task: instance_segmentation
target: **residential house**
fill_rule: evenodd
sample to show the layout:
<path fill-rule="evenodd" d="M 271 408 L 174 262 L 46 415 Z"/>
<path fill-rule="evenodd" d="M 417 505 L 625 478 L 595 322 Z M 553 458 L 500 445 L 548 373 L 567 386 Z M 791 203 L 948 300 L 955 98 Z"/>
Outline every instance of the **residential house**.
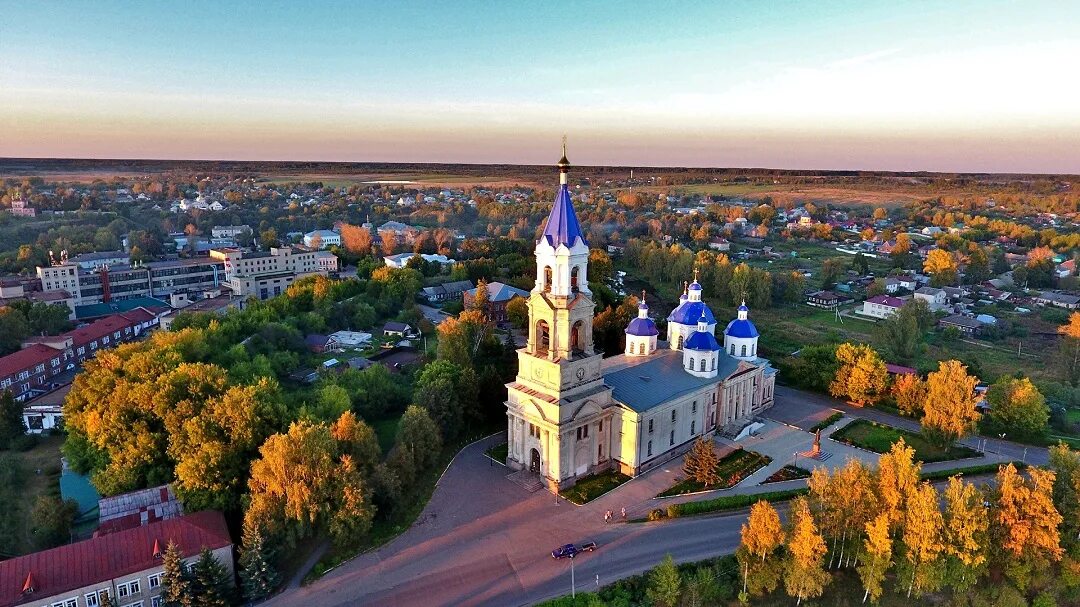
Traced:
<path fill-rule="evenodd" d="M 516 297 L 529 298 L 529 292 L 500 282 L 487 283 L 488 303 L 486 314 L 490 320 L 499 322 L 507 320 L 506 308 L 510 301 Z M 476 287 L 464 292 L 463 299 L 466 309 L 470 306 L 476 295 Z"/>
<path fill-rule="evenodd" d="M 447 301 L 456 300 L 462 297 L 464 292 L 473 288 L 474 286 L 470 280 L 463 281 L 455 281 L 423 288 L 421 295 L 430 303 L 437 303 Z"/>
<path fill-rule="evenodd" d="M 341 235 L 331 230 L 320 229 L 306 233 L 303 238 L 304 245 L 310 248 L 317 249 L 325 249 L 331 246 L 341 246 Z"/>
<path fill-rule="evenodd" d="M 234 576 L 233 544 L 223 514 L 215 511 L 202 511 L 98 536 L 87 540 L 0 561 L 0 607 L 32 606 L 87 607 L 103 607 L 113 604 L 126 606 L 159 607 L 162 603 L 163 554 L 168 544 L 176 544 L 186 564 L 192 564 L 204 548 L 209 550 L 224 567 L 230 582 Z"/>
<path fill-rule="evenodd" d="M 710 240 L 708 244 L 709 248 L 718 251 L 726 252 L 730 250 L 730 242 L 726 239 L 722 237 L 717 237 Z"/>
<path fill-rule="evenodd" d="M 888 277 L 884 279 L 884 286 L 886 293 L 893 294 L 897 293 L 901 287 L 901 280 L 895 277 Z"/>
<path fill-rule="evenodd" d="M 217 226 L 213 227 L 211 232 L 214 239 L 235 238 L 246 233 L 252 233 L 252 230 L 249 225 L 243 224 L 245 225 L 239 225 Z"/>
<path fill-rule="evenodd" d="M 832 310 L 836 309 L 840 305 L 850 299 L 842 296 L 828 290 L 822 290 L 810 294 L 806 296 L 806 304 L 815 307 Z"/>
<path fill-rule="evenodd" d="M 864 300 L 862 309 L 860 313 L 864 315 L 882 319 L 888 318 L 897 313 L 905 302 L 901 299 L 884 295 L 878 295 Z"/>
<path fill-rule="evenodd" d="M 363 332 L 346 331 L 342 330 L 329 335 L 325 344 L 325 351 L 336 352 L 348 349 L 358 349 L 370 345 L 373 337 L 371 333 Z"/>
<path fill-rule="evenodd" d="M 952 315 L 938 320 L 938 326 L 945 328 L 950 327 L 955 327 L 961 332 L 968 335 L 976 335 L 981 332 L 983 324 L 977 319 L 969 316 L 957 315 Z"/>
<path fill-rule="evenodd" d="M 1043 291 L 1035 299 L 1035 303 L 1043 306 L 1048 305 L 1068 309 L 1075 309 L 1080 308 L 1080 296 L 1068 293 L 1051 291 Z"/>
<path fill-rule="evenodd" d="M 397 268 L 402 268 L 406 267 L 409 260 L 417 255 L 425 261 L 432 263 L 437 263 L 443 266 L 455 264 L 455 260 L 448 258 L 445 255 L 437 254 L 402 253 L 383 257 L 386 267 Z"/>
<path fill-rule="evenodd" d="M 409 338 L 416 337 L 419 333 L 408 324 L 404 323 L 391 321 L 386 323 L 384 326 L 383 335 Z"/>
<path fill-rule="evenodd" d="M 926 302 L 932 312 L 943 308 L 946 304 L 947 297 L 946 293 L 943 289 L 932 287 L 920 287 L 915 292 L 915 298 Z"/>

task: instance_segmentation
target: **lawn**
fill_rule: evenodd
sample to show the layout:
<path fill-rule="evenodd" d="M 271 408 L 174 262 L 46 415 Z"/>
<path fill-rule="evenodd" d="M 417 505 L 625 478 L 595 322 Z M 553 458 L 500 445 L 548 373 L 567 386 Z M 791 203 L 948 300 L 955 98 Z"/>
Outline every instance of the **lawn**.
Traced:
<path fill-rule="evenodd" d="M 587 476 L 579 480 L 570 488 L 560 491 L 560 495 L 565 499 L 579 505 L 584 504 L 604 494 L 629 480 L 631 477 L 614 470 L 610 470 Z"/>
<path fill-rule="evenodd" d="M 981 456 L 978 451 L 959 445 L 954 445 L 948 450 L 932 445 L 921 435 L 866 420 L 858 419 L 833 433 L 830 438 L 854 446 L 878 453 L 888 452 L 894 443 L 903 438 L 906 444 L 914 448 L 916 459 L 927 463 Z"/>
<path fill-rule="evenodd" d="M 767 456 L 740 448 L 721 459 L 717 466 L 717 471 L 721 479 L 719 484 L 707 487 L 692 478 L 684 478 L 671 487 L 658 495 L 656 497 L 668 497 L 716 489 L 726 489 L 734 486 L 751 474 L 771 462 L 771 458 Z"/>
<path fill-rule="evenodd" d="M 0 524 L 0 558 L 28 553 L 36 550 L 32 533 L 31 511 L 36 500 L 41 496 L 50 495 L 59 497 L 60 453 L 63 436 L 43 437 L 37 445 L 25 452 L 10 451 L 0 452 L 0 464 L 4 469 L 0 474 L 0 508 L 4 513 L 3 520 Z"/>
<path fill-rule="evenodd" d="M 810 471 L 803 468 L 791 465 L 786 465 L 769 476 L 762 484 L 807 478 L 811 475 Z"/>
<path fill-rule="evenodd" d="M 508 443 L 500 443 L 488 449 L 485 453 L 491 458 L 500 463 L 505 464 L 508 454 Z"/>
<path fill-rule="evenodd" d="M 384 455 L 388 453 L 393 446 L 395 441 L 398 425 L 402 416 L 398 416 L 387 418 L 375 421 L 371 425 L 376 434 L 381 449 Z"/>

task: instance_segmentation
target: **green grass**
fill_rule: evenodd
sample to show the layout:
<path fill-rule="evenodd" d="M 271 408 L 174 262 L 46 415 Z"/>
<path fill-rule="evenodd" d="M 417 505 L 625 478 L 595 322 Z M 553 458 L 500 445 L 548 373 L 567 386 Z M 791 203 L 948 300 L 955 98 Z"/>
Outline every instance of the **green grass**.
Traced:
<path fill-rule="evenodd" d="M 381 450 L 384 455 L 388 453 L 393 446 L 395 441 L 398 425 L 402 416 L 399 416 L 378 420 L 372 423 L 372 427 L 376 434 Z"/>
<path fill-rule="evenodd" d="M 807 478 L 811 475 L 810 471 L 803 468 L 791 465 L 786 465 L 769 476 L 762 484 L 768 483 L 779 482 Z"/>
<path fill-rule="evenodd" d="M 772 461 L 770 457 L 740 448 L 730 453 L 720 460 L 717 466 L 717 472 L 721 479 L 719 484 L 707 487 L 692 478 L 685 478 L 661 493 L 656 497 L 668 497 L 716 489 L 726 489 L 734 486 L 743 479 L 752 474 Z"/>
<path fill-rule="evenodd" d="M 501 443 L 488 449 L 485 453 L 494 460 L 504 464 L 508 456 L 508 443 Z"/>
<path fill-rule="evenodd" d="M 36 500 L 43 496 L 60 496 L 59 479 L 61 471 L 60 448 L 63 442 L 63 436 L 40 437 L 36 445 L 24 452 L 12 451 L 0 452 L 7 468 L 0 476 L 4 481 L 0 491 L 0 509 L 5 513 L 0 527 L 0 556 L 12 556 L 29 553 L 39 549 L 33 538 L 31 513 Z"/>
<path fill-rule="evenodd" d="M 1000 462 L 1002 463 L 985 464 L 963 468 L 953 468 L 930 472 L 925 472 L 920 476 L 924 480 L 935 480 L 946 479 L 955 475 L 964 476 L 997 473 L 999 467 L 1007 464 L 1009 462 Z M 1013 465 L 1019 469 L 1023 469 L 1026 465 L 1019 461 L 1012 461 Z"/>
<path fill-rule="evenodd" d="M 815 433 L 819 430 L 823 430 L 839 420 L 843 417 L 843 414 L 839 412 L 835 412 L 820 422 L 816 424 L 809 429 L 809 432 Z"/>
<path fill-rule="evenodd" d="M 915 458 L 925 463 L 980 456 L 978 451 L 959 445 L 954 445 L 948 450 L 933 445 L 921 435 L 862 419 L 854 421 L 830 436 L 837 441 L 878 453 L 887 453 L 893 444 L 902 438 L 907 445 L 915 449 Z"/>
<path fill-rule="evenodd" d="M 587 476 L 579 480 L 570 488 L 560 491 L 560 495 L 565 499 L 579 505 L 584 504 L 606 493 L 630 479 L 630 477 L 615 470 L 610 470 Z"/>

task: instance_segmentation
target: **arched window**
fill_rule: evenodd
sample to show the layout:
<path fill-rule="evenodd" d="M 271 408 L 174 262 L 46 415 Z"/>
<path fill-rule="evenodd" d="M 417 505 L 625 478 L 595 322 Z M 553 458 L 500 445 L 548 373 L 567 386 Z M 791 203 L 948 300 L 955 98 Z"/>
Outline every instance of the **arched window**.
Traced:
<path fill-rule="evenodd" d="M 690 431 L 690 435 L 694 435 L 696 430 L 695 428 L 696 424 L 696 420 L 692 420 L 691 422 Z"/>
<path fill-rule="evenodd" d="M 751 356 L 756 356 L 756 343 L 753 343 L 751 347 Z"/>
<path fill-rule="evenodd" d="M 695 359 L 692 357 L 688 360 L 690 361 L 688 367 L 689 370 L 694 370 L 695 363 Z"/>
<path fill-rule="evenodd" d="M 571 288 L 573 292 L 577 292 L 578 288 L 578 281 L 579 269 L 576 265 L 571 271 L 571 277 L 570 275 L 571 283 Z"/>
<path fill-rule="evenodd" d="M 677 349 L 682 350 L 683 348 L 684 341 L 684 337 L 683 335 L 679 335 L 677 343 Z"/>
<path fill-rule="evenodd" d="M 646 352 L 646 346 L 644 342 L 643 342 L 639 344 L 639 354 L 643 356 Z"/>
<path fill-rule="evenodd" d="M 742 345 L 741 348 L 741 356 L 744 357 L 746 356 L 746 345 Z"/>
<path fill-rule="evenodd" d="M 729 354 L 733 356 L 734 356 L 735 352 L 735 346 L 733 342 L 731 345 L 730 343 Z"/>
<path fill-rule="evenodd" d="M 550 346 L 550 333 L 548 323 L 541 319 L 537 324 L 535 337 L 536 341 L 536 348 L 537 352 L 547 352 Z"/>
<path fill-rule="evenodd" d="M 545 266 L 544 271 L 544 292 L 551 292 L 552 282 L 552 268 L 549 266 Z"/>
<path fill-rule="evenodd" d="M 711 370 L 716 370 L 716 362 L 717 362 L 715 358 L 713 358 L 712 361 L 712 365 Z"/>
<path fill-rule="evenodd" d="M 581 353 L 584 349 L 584 344 L 585 340 L 584 335 L 584 322 L 579 320 L 571 327 L 570 342 L 570 348 L 572 353 Z"/>
<path fill-rule="evenodd" d="M 706 369 L 707 361 L 704 357 L 700 362 L 699 369 L 701 371 L 705 371 Z"/>

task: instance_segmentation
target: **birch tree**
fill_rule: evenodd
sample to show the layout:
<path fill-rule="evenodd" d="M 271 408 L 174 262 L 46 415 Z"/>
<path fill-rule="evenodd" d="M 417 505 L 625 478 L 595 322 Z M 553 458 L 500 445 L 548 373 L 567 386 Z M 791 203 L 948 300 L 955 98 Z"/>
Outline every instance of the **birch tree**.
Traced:
<path fill-rule="evenodd" d="M 785 564 L 784 581 L 788 595 L 797 598 L 797 606 L 805 598 L 816 598 L 822 594 L 831 577 L 824 569 L 824 556 L 827 550 L 825 543 L 818 531 L 811 514 L 808 502 L 804 497 L 799 497 L 791 503 L 791 518 L 788 535 L 788 556 Z"/>
<path fill-rule="evenodd" d="M 875 604 L 883 593 L 883 583 L 888 570 L 892 564 L 893 541 L 889 529 L 889 517 L 884 513 L 877 516 L 865 525 L 866 537 L 863 543 L 862 556 L 862 563 L 857 569 L 865 591 L 863 600 L 864 604 L 868 598 Z"/>
<path fill-rule="evenodd" d="M 940 587 L 941 580 L 940 569 L 940 557 L 943 551 L 942 538 L 943 519 L 938 504 L 938 493 L 932 485 L 924 481 L 909 494 L 904 512 L 904 521 L 902 537 L 904 556 L 901 562 L 901 580 L 905 581 L 907 586 L 907 596 L 921 597 L 924 593 L 933 591 Z"/>
<path fill-rule="evenodd" d="M 989 516 L 985 507 L 982 493 L 973 484 L 964 482 L 957 476 L 949 478 L 949 483 L 945 491 L 944 546 L 946 557 L 945 582 L 957 592 L 962 594 L 972 587 L 986 571 L 989 548 Z"/>
<path fill-rule="evenodd" d="M 775 554 L 782 544 L 784 535 L 779 516 L 774 507 L 765 500 L 759 500 L 751 509 L 747 522 L 741 526 L 741 545 L 735 554 L 743 570 L 743 593 L 748 593 L 753 596 L 760 596 L 774 591 L 779 583 L 780 575 L 779 564 Z"/>

